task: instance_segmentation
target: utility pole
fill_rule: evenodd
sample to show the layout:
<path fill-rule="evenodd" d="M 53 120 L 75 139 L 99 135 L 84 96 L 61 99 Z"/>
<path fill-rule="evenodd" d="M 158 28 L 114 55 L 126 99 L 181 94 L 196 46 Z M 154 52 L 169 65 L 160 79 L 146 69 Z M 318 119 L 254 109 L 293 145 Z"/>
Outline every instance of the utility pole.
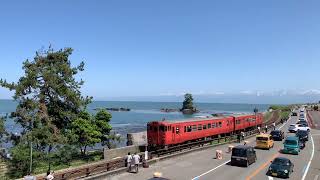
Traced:
<path fill-rule="evenodd" d="M 255 106 L 254 110 L 255 116 L 255 125 L 257 129 L 257 116 L 258 110 Z"/>
<path fill-rule="evenodd" d="M 33 151 L 32 146 L 32 133 L 30 133 L 31 138 L 30 143 L 30 168 L 29 172 L 31 175 L 32 171 L 32 160 L 33 162 L 32 155 Z M 30 123 L 31 125 L 31 131 L 33 128 L 33 123 L 32 119 Z"/>

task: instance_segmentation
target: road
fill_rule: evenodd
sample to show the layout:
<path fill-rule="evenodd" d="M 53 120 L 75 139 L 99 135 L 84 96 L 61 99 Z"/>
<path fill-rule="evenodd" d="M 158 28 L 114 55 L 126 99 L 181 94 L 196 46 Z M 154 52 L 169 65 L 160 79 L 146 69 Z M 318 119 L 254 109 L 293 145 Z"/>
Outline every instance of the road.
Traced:
<path fill-rule="evenodd" d="M 264 179 L 268 180 L 277 179 L 277 178 L 265 176 L 271 160 L 278 156 L 287 157 L 294 163 L 294 171 L 291 175 L 290 179 L 295 180 L 300 180 L 304 178 L 309 180 L 317 180 L 320 170 L 320 157 L 317 157 L 320 150 L 319 143 L 314 147 L 311 139 L 306 143 L 306 147 L 297 155 L 281 154 L 279 151 L 283 146 L 282 142 L 278 141 L 275 142 L 274 148 L 267 150 L 262 150 L 258 149 L 256 150 L 258 161 L 248 167 L 229 166 L 230 154 L 225 152 L 230 144 L 225 145 L 175 157 L 171 159 L 164 160 L 152 165 L 148 168 L 144 169 L 141 168 L 138 174 L 129 173 L 125 173 L 110 177 L 104 178 L 109 180 L 146 180 L 151 178 L 154 172 L 161 172 L 164 177 L 174 180 L 206 180 L 219 179 L 223 180 L 242 179 L 262 180 Z M 297 117 L 291 117 L 286 123 L 278 127 L 285 131 L 286 136 L 291 134 L 286 132 L 290 123 L 294 123 L 298 120 Z M 312 129 L 311 131 L 314 142 L 320 142 L 320 130 Z M 215 159 L 215 151 L 219 149 L 224 151 L 224 156 L 222 160 Z M 320 113 L 316 114 L 312 114 L 314 121 L 318 121 L 320 126 Z M 251 145 L 255 146 L 255 138 L 253 137 L 248 140 Z M 316 156 L 311 160 L 313 149 Z M 232 143 L 233 146 L 238 145 L 238 143 Z"/>

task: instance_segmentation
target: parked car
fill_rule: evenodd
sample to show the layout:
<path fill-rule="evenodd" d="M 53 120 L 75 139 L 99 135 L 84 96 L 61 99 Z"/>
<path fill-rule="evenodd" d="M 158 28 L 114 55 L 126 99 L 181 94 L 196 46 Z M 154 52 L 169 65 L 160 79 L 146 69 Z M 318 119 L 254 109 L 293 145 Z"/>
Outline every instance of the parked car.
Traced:
<path fill-rule="evenodd" d="M 267 149 L 268 149 L 268 150 L 274 146 L 274 142 L 272 136 L 269 134 L 260 134 L 256 136 L 256 148 Z"/>
<path fill-rule="evenodd" d="M 300 151 L 300 146 L 298 137 L 294 136 L 290 136 L 288 137 L 287 137 L 284 143 L 284 147 L 282 151 L 283 153 L 287 153 L 294 154 L 298 155 Z"/>
<path fill-rule="evenodd" d="M 294 164 L 287 158 L 282 157 L 278 157 L 271 161 L 271 164 L 268 169 L 267 174 L 268 176 L 272 176 L 285 178 L 289 178 L 290 174 L 293 172 Z"/>
<path fill-rule="evenodd" d="M 280 130 L 274 130 L 270 132 L 271 137 L 272 135 L 273 140 L 282 141 L 284 138 L 284 132 Z"/>
<path fill-rule="evenodd" d="M 247 167 L 251 164 L 255 162 L 256 162 L 257 158 L 256 153 L 253 147 L 245 145 L 238 145 L 232 149 L 231 161 L 231 165 L 242 165 Z"/>
<path fill-rule="evenodd" d="M 298 130 L 296 133 L 296 135 L 299 139 L 301 141 L 308 141 L 309 139 L 309 132 L 304 130 Z"/>

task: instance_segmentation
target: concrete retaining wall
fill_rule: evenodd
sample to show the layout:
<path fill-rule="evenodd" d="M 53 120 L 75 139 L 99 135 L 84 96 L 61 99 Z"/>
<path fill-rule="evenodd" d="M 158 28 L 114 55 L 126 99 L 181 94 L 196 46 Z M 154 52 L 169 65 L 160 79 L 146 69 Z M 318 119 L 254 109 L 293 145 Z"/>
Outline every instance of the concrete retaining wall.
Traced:
<path fill-rule="evenodd" d="M 104 160 L 110 160 L 118 158 L 122 158 L 124 157 L 130 152 L 131 154 L 137 152 L 137 153 L 144 152 L 146 148 L 144 145 L 142 146 L 128 146 L 120 148 L 112 149 L 110 149 L 104 148 Z"/>
<path fill-rule="evenodd" d="M 144 132 L 132 133 L 128 133 L 127 136 L 127 144 L 128 146 L 135 145 L 146 145 L 147 143 L 147 131 L 142 131 Z"/>

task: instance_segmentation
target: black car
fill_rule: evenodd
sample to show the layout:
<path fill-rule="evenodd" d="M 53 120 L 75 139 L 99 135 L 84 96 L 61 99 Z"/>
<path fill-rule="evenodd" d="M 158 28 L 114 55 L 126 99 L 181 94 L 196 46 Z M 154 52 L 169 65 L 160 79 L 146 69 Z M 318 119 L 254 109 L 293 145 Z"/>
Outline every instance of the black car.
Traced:
<path fill-rule="evenodd" d="M 278 157 L 274 159 L 268 169 L 267 174 L 268 176 L 281 177 L 285 178 L 289 178 L 290 175 L 293 171 L 294 165 L 289 159 L 282 157 Z"/>
<path fill-rule="evenodd" d="M 309 139 L 309 132 L 305 130 L 298 130 L 296 133 L 296 135 L 299 139 L 299 141 L 308 141 Z"/>
<path fill-rule="evenodd" d="M 282 141 L 284 138 L 284 132 L 280 130 L 273 130 L 273 132 L 272 130 L 270 134 L 274 140 Z"/>
<path fill-rule="evenodd" d="M 297 113 L 296 112 L 292 112 L 292 116 L 297 116 Z"/>
<path fill-rule="evenodd" d="M 245 145 L 239 145 L 233 148 L 232 147 L 231 164 L 232 166 L 236 165 L 245 166 L 247 167 L 251 164 L 255 162 L 256 162 L 257 158 L 256 153 L 253 147 Z"/>

